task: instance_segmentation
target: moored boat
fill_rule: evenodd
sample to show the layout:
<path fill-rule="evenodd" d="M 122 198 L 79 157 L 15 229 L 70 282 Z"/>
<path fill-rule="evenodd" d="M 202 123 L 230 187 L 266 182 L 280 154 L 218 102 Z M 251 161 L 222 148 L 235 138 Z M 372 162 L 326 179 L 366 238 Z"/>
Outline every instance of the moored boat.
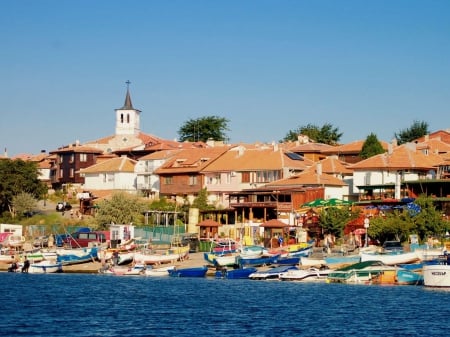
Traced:
<path fill-rule="evenodd" d="M 422 269 L 423 273 L 424 286 L 428 287 L 445 288 L 450 288 L 450 255 L 441 256 L 441 257 L 436 263 L 432 264 L 425 264 Z"/>
<path fill-rule="evenodd" d="M 419 261 L 419 257 L 416 252 L 402 252 L 376 253 L 360 252 L 360 262 L 373 261 L 380 261 L 386 265 L 395 265 L 402 264 L 411 263 Z"/>
<path fill-rule="evenodd" d="M 305 269 L 291 269 L 287 271 L 280 274 L 279 279 L 283 281 L 307 281 L 309 282 L 326 281 L 327 277 L 330 271 L 330 269 L 325 266 L 324 267 L 318 268 L 313 267 Z"/>
<path fill-rule="evenodd" d="M 294 266 L 278 266 L 280 267 L 269 268 L 265 270 L 259 270 L 249 275 L 248 278 L 252 279 L 253 280 L 272 280 L 276 279 L 277 280 L 279 279 L 279 275 L 288 271 L 289 270 L 291 270 L 298 269 Z"/>
<path fill-rule="evenodd" d="M 247 267 L 249 268 L 229 269 L 225 268 L 217 270 L 215 274 L 216 279 L 217 278 L 234 279 L 246 279 L 250 276 L 249 275 L 257 271 L 258 270 L 254 267 Z"/>
<path fill-rule="evenodd" d="M 168 270 L 169 276 L 174 277 L 205 277 L 208 270 L 209 269 L 205 266 L 201 267 L 183 268 L 175 268 Z"/>

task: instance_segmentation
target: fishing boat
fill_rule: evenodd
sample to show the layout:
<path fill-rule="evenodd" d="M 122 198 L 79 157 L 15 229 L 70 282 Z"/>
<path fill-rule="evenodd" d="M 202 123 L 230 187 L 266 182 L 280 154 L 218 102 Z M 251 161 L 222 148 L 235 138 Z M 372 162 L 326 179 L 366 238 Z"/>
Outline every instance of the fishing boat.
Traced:
<path fill-rule="evenodd" d="M 146 269 L 144 274 L 147 276 L 154 277 L 162 277 L 169 276 L 169 270 L 171 270 L 175 268 L 175 266 L 171 265 L 172 266 L 167 266 L 155 268 L 152 266 L 148 266 Z"/>
<path fill-rule="evenodd" d="M 246 279 L 248 278 L 250 274 L 254 273 L 258 270 L 254 267 L 247 267 L 249 268 L 229 269 L 225 268 L 217 270 L 215 274 L 216 279 L 217 278 L 232 279 Z"/>
<path fill-rule="evenodd" d="M 118 266 L 114 266 L 109 269 L 110 270 L 104 273 L 111 273 L 118 276 L 133 276 L 142 275 L 144 274 L 146 269 L 146 265 L 142 264 L 134 264 L 136 265 L 130 267 Z"/>
<path fill-rule="evenodd" d="M 231 252 L 222 254 L 208 253 L 205 252 L 203 256 L 204 256 L 204 260 L 210 264 L 216 267 L 219 267 L 234 266 L 238 264 L 237 260 L 240 256 L 241 255 L 237 252 Z"/>
<path fill-rule="evenodd" d="M 260 246 L 253 245 L 251 246 L 243 246 L 238 249 L 239 255 L 240 256 L 243 258 L 252 258 L 259 257 L 263 255 L 264 247 Z"/>
<path fill-rule="evenodd" d="M 142 263 L 148 265 L 157 265 L 165 263 L 173 263 L 177 261 L 181 261 L 188 258 L 190 249 L 189 245 L 186 245 L 178 247 L 172 247 L 168 249 L 164 250 L 147 250 L 137 251 L 133 254 L 135 262 Z"/>
<path fill-rule="evenodd" d="M 328 267 L 325 266 L 321 268 L 317 268 L 313 267 L 305 269 L 291 269 L 284 272 L 279 275 L 279 279 L 283 281 L 307 281 L 309 282 L 326 281 L 330 270 Z"/>
<path fill-rule="evenodd" d="M 57 256 L 56 261 L 62 263 L 63 266 L 76 264 L 90 262 L 94 261 L 98 259 L 97 252 L 97 247 L 87 247 L 83 248 L 73 248 L 69 249 L 61 248 L 56 249 L 56 254 Z"/>
<path fill-rule="evenodd" d="M 392 252 L 383 253 L 377 252 L 373 253 L 365 252 L 360 252 L 360 262 L 373 261 L 380 261 L 386 265 L 395 265 L 402 264 L 411 263 L 419 261 L 419 255 L 415 252 Z"/>
<path fill-rule="evenodd" d="M 276 264 L 281 255 L 275 255 L 273 256 L 264 256 L 252 258 L 243 258 L 239 256 L 236 261 L 238 265 L 242 267 L 247 266 L 263 266 L 267 265 Z"/>
<path fill-rule="evenodd" d="M 175 268 L 168 270 L 168 272 L 170 277 L 205 277 L 208 270 L 208 267 L 204 266 L 202 267 L 182 268 Z"/>
<path fill-rule="evenodd" d="M 28 269 L 28 273 L 32 274 L 36 274 L 55 273 L 62 272 L 62 264 L 63 263 L 54 261 L 48 260 L 44 260 L 35 263 L 31 263 Z"/>

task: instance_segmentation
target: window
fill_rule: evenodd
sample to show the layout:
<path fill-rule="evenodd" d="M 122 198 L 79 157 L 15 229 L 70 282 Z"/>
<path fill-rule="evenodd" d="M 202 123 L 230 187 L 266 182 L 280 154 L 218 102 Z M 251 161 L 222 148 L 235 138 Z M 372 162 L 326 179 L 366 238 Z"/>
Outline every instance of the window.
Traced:
<path fill-rule="evenodd" d="M 103 175 L 103 183 L 106 183 L 107 179 L 107 175 L 105 172 Z"/>
<path fill-rule="evenodd" d="M 64 170 L 62 169 L 60 169 L 60 178 L 63 178 L 64 174 Z"/>
<path fill-rule="evenodd" d="M 75 155 L 73 154 L 71 154 L 69 158 L 69 162 L 72 163 L 74 162 L 74 159 Z"/>
<path fill-rule="evenodd" d="M 124 117 L 122 113 L 120 116 L 120 122 L 123 123 L 124 121 Z"/>
<path fill-rule="evenodd" d="M 127 114 L 127 122 L 129 125 L 130 121 L 130 116 L 131 115 Z"/>
<path fill-rule="evenodd" d="M 173 184 L 173 177 L 171 176 L 166 176 L 168 177 L 164 177 L 164 184 L 169 185 Z"/>
<path fill-rule="evenodd" d="M 242 183 L 250 183 L 250 172 L 242 172 Z"/>
<path fill-rule="evenodd" d="M 190 177 L 189 175 L 189 185 L 197 185 L 197 176 L 195 176 L 191 175 Z"/>
<path fill-rule="evenodd" d="M 87 160 L 87 154 L 85 153 L 80 153 L 80 162 L 86 162 Z"/>
<path fill-rule="evenodd" d="M 74 170 L 72 167 L 70 170 L 70 177 L 74 177 Z"/>

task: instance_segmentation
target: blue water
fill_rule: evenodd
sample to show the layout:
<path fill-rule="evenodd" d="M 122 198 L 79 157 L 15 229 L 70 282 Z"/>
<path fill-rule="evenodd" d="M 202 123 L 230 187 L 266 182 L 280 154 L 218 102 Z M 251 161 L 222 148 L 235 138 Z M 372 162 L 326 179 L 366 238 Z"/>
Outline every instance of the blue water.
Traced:
<path fill-rule="evenodd" d="M 0 301 L 0 336 L 7 336 L 168 336 L 400 336 L 445 336 L 448 332 L 447 322 L 449 310 L 450 292 L 430 289 L 420 286 L 377 286 L 242 280 L 132 277 L 119 277 L 112 275 L 82 274 L 50 274 L 44 275 L 0 273 L 2 291 Z"/>

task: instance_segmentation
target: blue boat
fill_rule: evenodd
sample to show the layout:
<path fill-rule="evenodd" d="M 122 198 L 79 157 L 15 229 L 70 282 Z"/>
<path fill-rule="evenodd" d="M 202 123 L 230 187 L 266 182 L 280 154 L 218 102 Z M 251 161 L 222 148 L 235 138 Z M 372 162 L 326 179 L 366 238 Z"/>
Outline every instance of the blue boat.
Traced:
<path fill-rule="evenodd" d="M 208 267 L 204 266 L 202 267 L 185 268 L 177 269 L 179 268 L 174 268 L 170 270 L 168 270 L 169 276 L 174 277 L 205 277 L 208 270 Z"/>
<path fill-rule="evenodd" d="M 277 261 L 276 263 L 279 265 L 296 265 L 300 263 L 300 256 L 289 256 L 285 257 L 280 257 Z"/>
<path fill-rule="evenodd" d="M 251 258 L 244 258 L 238 257 L 237 260 L 238 265 L 242 267 L 245 266 L 262 266 L 267 265 L 276 264 L 280 258 L 280 255 L 274 255 L 274 256 Z"/>
<path fill-rule="evenodd" d="M 63 266 L 83 263 L 90 262 L 94 261 L 98 259 L 98 252 L 97 247 L 91 247 L 89 248 L 83 248 L 61 249 L 59 247 L 56 251 L 57 257 L 57 262 L 62 264 Z"/>
<path fill-rule="evenodd" d="M 221 269 L 216 271 L 215 276 L 216 278 L 233 279 L 247 279 L 249 275 L 256 272 L 258 270 L 254 267 L 247 267 L 249 268 L 231 269 L 225 269 L 227 268 Z"/>

